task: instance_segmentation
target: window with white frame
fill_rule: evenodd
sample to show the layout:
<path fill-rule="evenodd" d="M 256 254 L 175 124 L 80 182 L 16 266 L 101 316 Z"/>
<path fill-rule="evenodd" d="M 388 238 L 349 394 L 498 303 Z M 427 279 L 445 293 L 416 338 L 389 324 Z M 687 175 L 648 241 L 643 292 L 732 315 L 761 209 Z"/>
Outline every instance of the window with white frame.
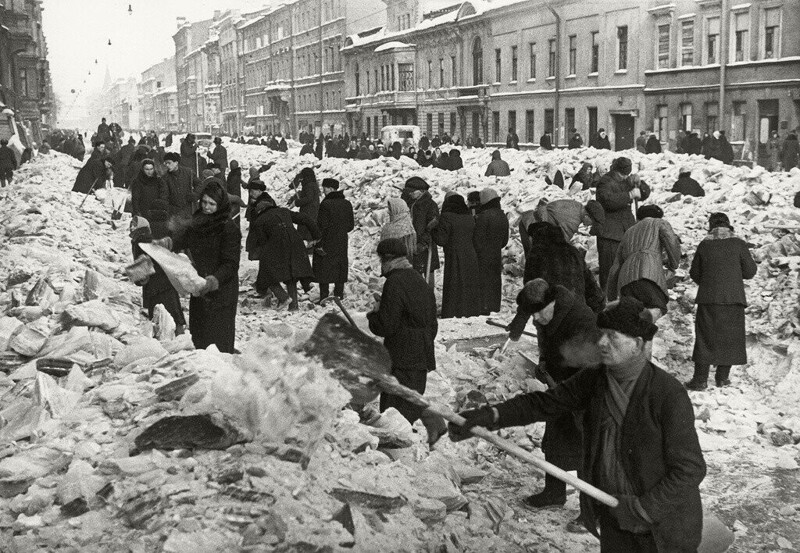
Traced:
<path fill-rule="evenodd" d="M 548 77 L 554 77 L 556 69 L 555 67 L 556 63 L 556 39 L 550 39 L 549 42 L 548 70 Z"/>
<path fill-rule="evenodd" d="M 719 63 L 720 45 L 720 17 L 712 17 L 707 19 L 706 26 L 707 26 L 706 39 L 706 50 L 705 55 L 707 64 L 715 64 Z"/>
<path fill-rule="evenodd" d="M 681 22 L 681 33 L 680 54 L 681 66 L 690 66 L 694 64 L 694 20 L 688 19 Z"/>
<path fill-rule="evenodd" d="M 599 52 L 598 31 L 592 31 L 591 34 L 591 57 L 590 74 L 594 74 L 598 73 L 599 69 Z"/>
<path fill-rule="evenodd" d="M 439 82 L 440 88 L 444 88 L 445 86 L 445 71 L 444 58 L 440 58 L 439 61 Z"/>
<path fill-rule="evenodd" d="M 738 61 L 736 62 L 749 60 L 749 38 L 750 16 L 749 11 L 742 11 L 733 13 L 733 25 L 732 40 L 733 60 Z"/>
<path fill-rule="evenodd" d="M 495 49 L 495 82 L 501 82 L 502 64 L 501 49 Z"/>
<path fill-rule="evenodd" d="M 518 77 L 518 46 L 511 46 L 511 81 L 516 82 Z"/>
<path fill-rule="evenodd" d="M 413 64 L 409 63 L 400 63 L 398 66 L 399 86 L 399 90 L 404 91 L 414 91 L 414 75 Z"/>
<path fill-rule="evenodd" d="M 458 84 L 457 73 L 457 69 L 456 56 L 451 56 L 451 86 L 455 88 Z"/>
<path fill-rule="evenodd" d="M 764 10 L 764 16 L 763 51 L 763 59 L 779 58 L 780 30 L 780 23 L 781 15 L 780 8 L 775 8 L 769 8 Z"/>
<path fill-rule="evenodd" d="M 657 69 L 664 69 L 669 68 L 670 34 L 671 27 L 670 24 L 663 24 L 658 26 L 657 64 Z"/>
<path fill-rule="evenodd" d="M 535 52 L 536 42 L 529 42 L 529 79 L 534 80 L 536 77 L 536 50 Z"/>

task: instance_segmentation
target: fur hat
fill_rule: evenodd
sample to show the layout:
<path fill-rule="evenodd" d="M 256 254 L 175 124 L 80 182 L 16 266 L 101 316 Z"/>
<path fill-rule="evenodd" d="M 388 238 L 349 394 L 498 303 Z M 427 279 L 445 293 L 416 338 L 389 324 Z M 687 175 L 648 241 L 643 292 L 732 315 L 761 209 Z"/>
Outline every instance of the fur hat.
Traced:
<path fill-rule="evenodd" d="M 710 215 L 708 221 L 709 227 L 709 231 L 719 227 L 724 227 L 729 229 L 733 232 L 733 228 L 728 217 L 725 213 L 719 212 L 715 212 Z"/>
<path fill-rule="evenodd" d="M 622 296 L 618 302 L 612 302 L 597 317 L 597 328 L 614 330 L 632 337 L 639 337 L 646 341 L 651 341 L 658 328 L 652 321 L 652 316 L 641 301 L 629 296 Z"/>
<path fill-rule="evenodd" d="M 322 187 L 325 188 L 330 188 L 334 190 L 338 190 L 340 185 L 340 183 L 337 179 L 329 178 L 324 178 L 322 182 Z"/>
<path fill-rule="evenodd" d="M 426 181 L 420 177 L 414 176 L 406 180 L 405 187 L 414 190 L 420 190 L 427 191 L 430 187 Z"/>
<path fill-rule="evenodd" d="M 526 283 L 518 298 L 518 304 L 524 303 L 531 313 L 536 313 L 542 310 L 555 299 L 555 287 L 551 286 L 543 279 L 537 278 Z"/>
<path fill-rule="evenodd" d="M 493 199 L 500 198 L 498 194 L 494 189 L 490 188 L 485 188 L 480 191 L 480 196 L 481 206 L 486 204 Z"/>
<path fill-rule="evenodd" d="M 264 182 L 258 179 L 254 179 L 249 182 L 246 187 L 247 190 L 255 190 L 266 191 L 266 186 Z"/>
<path fill-rule="evenodd" d="M 624 174 L 629 174 L 632 169 L 632 163 L 630 159 L 626 157 L 622 156 L 613 160 L 610 170 L 614 171 L 618 171 Z"/>
<path fill-rule="evenodd" d="M 390 257 L 392 258 L 403 257 L 407 255 L 407 249 L 404 241 L 398 238 L 388 238 L 380 241 L 377 247 L 377 252 L 380 257 Z"/>
<path fill-rule="evenodd" d="M 164 161 L 172 161 L 178 163 L 180 162 L 180 154 L 175 152 L 167 152 L 164 156 Z"/>
<path fill-rule="evenodd" d="M 639 207 L 636 213 L 637 221 L 641 221 L 645 218 L 663 218 L 664 213 L 662 209 L 658 206 L 654 204 L 650 204 Z"/>

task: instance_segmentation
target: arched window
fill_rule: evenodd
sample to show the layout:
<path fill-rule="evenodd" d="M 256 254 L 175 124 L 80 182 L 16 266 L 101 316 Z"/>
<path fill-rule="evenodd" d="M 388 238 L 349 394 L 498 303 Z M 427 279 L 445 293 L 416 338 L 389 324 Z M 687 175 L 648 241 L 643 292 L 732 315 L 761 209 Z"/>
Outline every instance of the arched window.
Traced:
<path fill-rule="evenodd" d="M 483 84 L 483 54 L 481 40 L 479 36 L 474 40 L 472 52 L 473 60 L 473 85 Z"/>

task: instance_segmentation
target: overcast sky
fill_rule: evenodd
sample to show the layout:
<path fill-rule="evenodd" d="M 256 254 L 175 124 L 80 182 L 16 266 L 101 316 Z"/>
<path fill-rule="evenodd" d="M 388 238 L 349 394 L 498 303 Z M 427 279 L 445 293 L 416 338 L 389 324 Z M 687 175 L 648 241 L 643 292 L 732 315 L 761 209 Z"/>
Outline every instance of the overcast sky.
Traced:
<path fill-rule="evenodd" d="M 102 86 L 107 66 L 113 79 L 139 74 L 146 68 L 174 54 L 174 44 L 172 37 L 176 30 L 176 18 L 183 15 L 191 21 L 200 20 L 213 16 L 214 10 L 237 8 L 250 11 L 267 4 L 270 0 L 43 0 L 43 28 L 49 50 L 48 56 L 55 92 L 67 110 L 78 94 L 75 111 L 80 110 L 87 93 Z M 129 4 L 132 8 L 132 14 L 127 13 Z"/>

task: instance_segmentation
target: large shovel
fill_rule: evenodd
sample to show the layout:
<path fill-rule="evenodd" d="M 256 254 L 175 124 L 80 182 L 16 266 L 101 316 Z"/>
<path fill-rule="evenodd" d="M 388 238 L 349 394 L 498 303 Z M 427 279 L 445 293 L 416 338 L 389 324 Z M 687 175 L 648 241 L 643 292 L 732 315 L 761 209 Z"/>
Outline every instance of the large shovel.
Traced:
<path fill-rule="evenodd" d="M 422 407 L 461 427 L 466 420 L 445 407 L 434 406 L 419 393 L 403 386 L 391 374 L 391 363 L 388 353 L 382 345 L 352 326 L 342 318 L 332 313 L 327 313 L 320 319 L 311 336 L 299 349 L 305 353 L 320 360 L 353 396 L 354 401 L 365 403 L 376 398 L 380 391 L 393 394 Z M 619 503 L 614 497 L 542 459 L 536 457 L 522 448 L 482 427 L 471 428 L 472 434 L 489 442 L 506 452 L 565 482 L 609 507 L 616 507 Z"/>

